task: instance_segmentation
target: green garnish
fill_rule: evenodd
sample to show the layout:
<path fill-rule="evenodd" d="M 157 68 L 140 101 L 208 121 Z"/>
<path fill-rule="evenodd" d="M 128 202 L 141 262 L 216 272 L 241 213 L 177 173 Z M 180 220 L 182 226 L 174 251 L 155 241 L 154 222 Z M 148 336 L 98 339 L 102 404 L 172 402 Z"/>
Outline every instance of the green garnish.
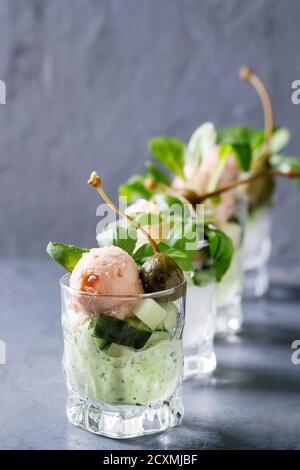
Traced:
<path fill-rule="evenodd" d="M 210 254 L 212 258 L 217 281 L 220 282 L 222 278 L 230 266 L 234 251 L 232 240 L 223 232 L 212 225 L 209 225 L 204 228 L 205 235 L 208 241 L 209 245 Z"/>
<path fill-rule="evenodd" d="M 49 242 L 46 250 L 49 256 L 66 269 L 70 272 L 72 272 L 75 266 L 81 258 L 83 254 L 89 252 L 90 250 L 86 248 L 82 248 L 69 244 L 62 243 L 58 242 Z"/>
<path fill-rule="evenodd" d="M 184 179 L 184 173 L 183 169 L 184 163 L 185 143 L 178 139 L 173 137 L 167 136 L 156 136 L 148 141 L 148 146 L 152 153 L 154 157 L 170 171 L 176 175 Z"/>

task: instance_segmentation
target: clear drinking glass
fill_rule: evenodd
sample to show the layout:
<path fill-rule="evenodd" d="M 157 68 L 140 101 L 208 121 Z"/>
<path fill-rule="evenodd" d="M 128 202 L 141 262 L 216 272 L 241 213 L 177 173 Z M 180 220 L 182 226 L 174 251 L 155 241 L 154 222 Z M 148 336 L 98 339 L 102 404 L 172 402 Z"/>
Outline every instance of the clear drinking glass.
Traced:
<path fill-rule="evenodd" d="M 185 326 L 183 338 L 184 354 L 184 379 L 188 379 L 194 377 L 199 377 L 207 375 L 213 372 L 216 367 L 216 357 L 214 349 L 215 322 L 216 320 L 216 290 L 215 275 L 213 269 L 209 266 L 203 266 L 193 272 L 193 277 L 190 273 L 186 273 L 187 283 L 186 311 Z"/>
<path fill-rule="evenodd" d="M 247 218 L 243 248 L 243 260 L 244 280 L 243 293 L 247 298 L 259 297 L 265 294 L 269 286 L 269 282 L 267 266 L 271 251 L 271 205 L 270 203 L 252 211 Z"/>
<path fill-rule="evenodd" d="M 231 216 L 225 221 L 215 220 L 216 225 L 227 235 L 231 238 L 234 246 L 234 254 L 229 268 L 222 279 L 217 285 L 217 303 L 216 326 L 216 333 L 225 335 L 235 333 L 239 331 L 242 325 L 243 320 L 242 299 L 243 280 L 242 263 L 242 249 L 245 223 L 247 215 L 247 200 L 244 194 L 235 191 L 230 193 L 232 196 L 232 206 L 230 209 Z M 214 212 L 212 209 L 212 215 L 214 218 Z M 216 206 L 217 210 L 221 210 Z"/>
<path fill-rule="evenodd" d="M 62 323 L 64 338 L 64 347 L 63 366 L 68 391 L 67 410 L 68 419 L 72 424 L 97 434 L 115 438 L 128 438 L 162 431 L 182 423 L 183 409 L 181 391 L 183 371 L 183 358 L 182 335 L 184 325 L 186 282 L 175 288 L 160 292 L 133 296 L 116 296 L 85 293 L 69 288 L 69 275 L 65 275 L 60 281 L 62 302 Z M 95 335 L 94 325 L 103 322 L 103 314 L 97 315 L 92 313 L 95 302 L 104 302 L 108 309 L 112 309 L 121 304 L 128 303 L 133 309 L 146 300 L 148 309 L 165 309 L 167 314 L 159 331 L 150 331 L 145 344 L 137 349 L 136 339 L 145 341 L 144 332 L 134 331 L 133 335 L 135 347 L 111 343 L 106 344 Z M 113 334 L 114 325 L 110 326 Z"/>

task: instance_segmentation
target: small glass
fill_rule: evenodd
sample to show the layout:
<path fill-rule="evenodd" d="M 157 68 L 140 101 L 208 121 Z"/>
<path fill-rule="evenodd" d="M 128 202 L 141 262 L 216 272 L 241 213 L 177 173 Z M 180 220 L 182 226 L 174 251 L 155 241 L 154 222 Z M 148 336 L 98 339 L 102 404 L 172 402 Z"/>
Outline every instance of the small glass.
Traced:
<path fill-rule="evenodd" d="M 234 246 L 234 254 L 230 266 L 220 282 L 217 285 L 217 301 L 216 334 L 228 335 L 236 333 L 240 330 L 243 322 L 242 297 L 243 282 L 242 261 L 242 249 L 245 223 L 247 215 L 247 200 L 244 194 L 236 191 L 232 191 L 227 194 L 228 199 L 232 201 L 232 208 L 228 204 L 226 209 L 230 214 L 226 221 L 220 221 L 220 206 L 216 205 L 214 211 L 213 206 L 210 208 L 214 223 L 231 239 Z"/>
<path fill-rule="evenodd" d="M 271 251 L 271 205 L 270 203 L 252 211 L 247 218 L 243 248 L 243 260 L 244 280 L 243 293 L 245 297 L 249 298 L 260 297 L 264 295 L 268 289 L 269 283 L 268 271 L 267 267 Z"/>
<path fill-rule="evenodd" d="M 70 275 L 65 275 L 60 281 L 62 301 L 62 323 L 64 338 L 63 366 L 68 391 L 67 414 L 69 421 L 73 424 L 96 434 L 114 438 L 128 438 L 160 432 L 181 423 L 183 416 L 183 410 L 181 390 L 183 373 L 183 357 L 182 336 L 184 324 L 185 306 L 186 282 L 175 288 L 160 292 L 133 296 L 118 296 L 84 293 L 70 288 L 69 283 Z M 95 300 L 103 302 L 111 309 L 127 303 L 133 308 L 146 299 L 151 299 L 164 308 L 173 312 L 166 331 L 154 331 L 141 349 L 113 344 L 103 347 L 98 345 L 99 340 L 92 335 L 91 324 L 100 317 L 92 313 Z"/>
<path fill-rule="evenodd" d="M 194 274 L 186 273 L 187 283 L 186 313 L 184 335 L 183 334 L 184 357 L 184 379 L 209 375 L 215 370 L 217 364 L 214 348 L 215 323 L 216 319 L 216 288 L 215 275 L 213 269 L 210 265 L 197 267 L 196 262 Z M 205 250 L 208 245 L 206 242 L 201 251 Z"/>

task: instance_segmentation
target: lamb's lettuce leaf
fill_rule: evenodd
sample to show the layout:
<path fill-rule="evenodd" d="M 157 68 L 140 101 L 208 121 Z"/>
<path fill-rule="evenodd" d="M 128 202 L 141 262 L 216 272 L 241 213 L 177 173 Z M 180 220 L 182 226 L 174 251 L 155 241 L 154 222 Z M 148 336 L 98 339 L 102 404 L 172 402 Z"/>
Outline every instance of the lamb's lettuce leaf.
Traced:
<path fill-rule="evenodd" d="M 119 193 L 121 197 L 126 197 L 129 203 L 133 202 L 136 198 L 143 198 L 147 199 L 152 196 L 153 192 L 147 188 L 145 183 L 147 175 L 136 174 L 138 175 L 134 175 L 130 178 L 123 184 L 119 188 Z"/>
<path fill-rule="evenodd" d="M 156 136 L 148 141 L 148 146 L 152 153 L 155 158 L 170 171 L 184 180 L 184 172 L 183 168 L 184 164 L 185 143 L 178 139 L 173 137 L 167 136 Z"/>
<path fill-rule="evenodd" d="M 49 256 L 66 269 L 67 271 L 72 272 L 74 268 L 84 253 L 91 251 L 87 248 L 82 248 L 69 244 L 62 243 L 58 242 L 52 242 L 50 241 L 47 246 L 46 250 Z"/>
<path fill-rule="evenodd" d="M 166 185 L 169 186 L 171 185 L 171 182 L 168 176 L 161 169 L 156 166 L 153 162 L 148 161 L 145 163 L 146 169 L 147 167 L 148 176 L 153 179 L 153 180 Z"/>
<path fill-rule="evenodd" d="M 238 125 L 230 126 L 218 130 L 217 135 L 217 144 L 246 144 L 251 147 L 252 151 L 259 147 L 263 144 L 264 140 L 264 130 L 255 128 Z"/>
<path fill-rule="evenodd" d="M 208 241 L 210 253 L 212 258 L 216 276 L 217 282 L 221 281 L 222 278 L 230 266 L 234 251 L 233 243 L 229 237 L 223 232 L 212 225 L 209 225 L 204 228 L 205 235 Z"/>

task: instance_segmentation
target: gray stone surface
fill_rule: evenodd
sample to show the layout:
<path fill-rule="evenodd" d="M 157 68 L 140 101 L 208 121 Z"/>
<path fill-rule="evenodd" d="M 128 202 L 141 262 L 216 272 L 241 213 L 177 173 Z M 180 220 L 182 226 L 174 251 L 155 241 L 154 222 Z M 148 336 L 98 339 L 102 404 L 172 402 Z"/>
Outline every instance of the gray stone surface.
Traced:
<path fill-rule="evenodd" d="M 196 381 L 185 383 L 184 388 L 185 416 L 182 426 L 159 435 L 125 441 L 117 441 L 96 436 L 69 425 L 65 415 L 66 392 L 61 369 L 62 341 L 60 322 L 60 306 L 58 286 L 58 278 L 62 272 L 54 265 L 41 261 L 11 261 L 7 264 L 1 261 L 0 266 L 0 339 L 7 343 L 7 364 L 0 367 L 0 448 L 5 449 L 235 449 L 262 449 L 267 448 L 290 449 L 300 449 L 300 365 L 296 366 L 291 363 L 291 342 L 299 338 L 300 324 L 300 287 L 288 290 L 273 286 L 268 297 L 263 300 L 245 305 L 246 320 L 243 334 L 229 342 L 218 340 L 216 348 L 219 365 L 213 378 L 205 384 Z M 282 270 L 273 278 L 277 280 L 285 275 Z"/>
<path fill-rule="evenodd" d="M 212 120 L 220 126 L 238 122 L 261 126 L 262 119 L 259 101 L 250 87 L 239 82 L 237 75 L 239 67 L 245 63 L 254 67 L 268 83 L 272 94 L 278 123 L 287 125 L 295 133 L 289 151 L 300 154 L 298 125 L 300 108 L 291 104 L 291 81 L 299 79 L 300 57 L 298 52 L 300 4 L 298 0 L 201 0 L 26 0 L 0 0 L 0 78 L 7 82 L 7 104 L 0 107 L 0 212 L 1 216 L 0 255 L 43 256 L 46 241 L 51 239 L 90 245 L 94 240 L 97 197 L 85 184 L 88 173 L 95 168 L 101 172 L 108 192 L 115 197 L 118 185 L 133 172 L 142 170 L 144 160 L 147 156 L 146 143 L 148 138 L 158 133 L 170 133 L 186 139 L 203 120 Z M 274 210 L 274 259 L 300 261 L 300 217 L 295 217 L 299 204 L 299 193 L 287 182 L 280 182 Z"/>

